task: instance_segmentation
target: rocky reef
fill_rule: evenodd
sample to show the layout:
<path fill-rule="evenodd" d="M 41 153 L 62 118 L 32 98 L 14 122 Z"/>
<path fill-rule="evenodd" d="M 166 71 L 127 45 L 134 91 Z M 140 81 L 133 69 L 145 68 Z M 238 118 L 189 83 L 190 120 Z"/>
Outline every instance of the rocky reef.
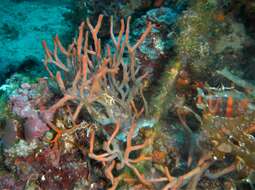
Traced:
<path fill-rule="evenodd" d="M 133 189 L 152 190 L 185 189 L 189 190 L 202 189 L 254 189 L 255 148 L 255 105 L 254 101 L 255 89 L 253 69 L 254 26 L 250 23 L 255 17 L 255 5 L 249 1 L 238 1 L 204 0 L 184 1 L 152 0 L 146 1 L 120 0 L 112 1 L 76 0 L 65 4 L 67 11 L 61 18 L 65 17 L 69 33 L 65 35 L 54 34 L 53 40 L 46 38 L 42 41 L 40 54 L 42 61 L 38 61 L 42 66 L 35 68 L 25 67 L 10 76 L 0 88 L 0 146 L 0 189 L 61 189 L 70 190 Z M 22 34 L 9 24 L 3 26 L 1 36 L 16 43 Z M 28 1 L 11 1 L 21 6 Z M 60 1 L 50 6 L 58 6 L 64 3 Z M 66 33 L 60 29 L 61 34 Z"/>

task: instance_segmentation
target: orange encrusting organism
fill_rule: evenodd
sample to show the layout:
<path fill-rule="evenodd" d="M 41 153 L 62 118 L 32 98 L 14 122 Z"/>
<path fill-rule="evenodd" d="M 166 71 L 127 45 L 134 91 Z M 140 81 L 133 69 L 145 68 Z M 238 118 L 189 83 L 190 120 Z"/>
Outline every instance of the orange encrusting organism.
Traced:
<path fill-rule="evenodd" d="M 220 12 L 216 13 L 215 17 L 214 15 L 215 20 L 216 20 L 220 22 L 224 22 L 225 20 L 225 16 L 223 11 L 218 11 Z"/>
<path fill-rule="evenodd" d="M 232 117 L 233 113 L 233 104 L 234 102 L 233 97 L 229 96 L 227 99 L 226 112 L 226 117 Z"/>
<path fill-rule="evenodd" d="M 204 103 L 203 104 L 203 99 L 202 95 L 198 95 L 197 97 L 196 104 L 199 106 L 203 105 Z"/>
<path fill-rule="evenodd" d="M 153 5 L 156 7 L 160 7 L 164 2 L 166 0 L 155 0 Z"/>

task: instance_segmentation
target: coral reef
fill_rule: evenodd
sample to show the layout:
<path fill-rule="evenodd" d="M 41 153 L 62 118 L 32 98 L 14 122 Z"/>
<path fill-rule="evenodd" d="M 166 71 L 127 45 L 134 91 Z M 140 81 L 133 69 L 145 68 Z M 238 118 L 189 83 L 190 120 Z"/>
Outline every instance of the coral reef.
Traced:
<path fill-rule="evenodd" d="M 39 84 L 41 89 L 36 89 L 35 90 L 36 86 L 32 87 L 28 83 L 24 83 L 22 84 L 20 89 L 18 89 L 12 93 L 13 94 L 9 96 L 11 105 L 10 107 L 11 111 L 19 117 L 25 120 L 24 127 L 24 135 L 26 140 L 29 141 L 33 140 L 33 139 L 41 137 L 48 129 L 47 125 L 45 124 L 39 116 L 37 109 L 36 111 L 36 107 L 42 109 L 43 104 L 47 101 L 46 97 L 45 96 L 43 100 L 40 96 L 41 93 L 49 94 L 49 90 L 45 85 L 45 81 L 41 80 L 40 82 L 44 84 L 40 84 Z"/>
<path fill-rule="evenodd" d="M 113 31 L 113 23 L 111 18 L 111 37 L 115 47 L 113 55 L 109 46 L 107 49 L 107 53 L 105 56 L 101 49 L 101 41 L 97 36 L 104 16 L 100 15 L 97 23 L 94 28 L 87 18 L 87 23 L 94 42 L 95 49 L 88 49 L 88 32 L 85 33 L 85 39 L 83 39 L 84 31 L 83 32 L 84 23 L 81 24 L 78 39 L 72 44 L 68 50 L 65 50 L 56 36 L 54 43 L 55 48 L 53 53 L 49 50 L 45 41 L 43 44 L 46 54 L 44 64 L 49 73 L 52 78 L 54 77 L 63 95 L 64 96 L 48 109 L 44 111 L 44 120 L 51 123 L 50 115 L 52 115 L 60 108 L 66 105 L 67 101 L 71 101 L 75 104 L 76 108 L 72 116 L 74 124 L 79 116 L 80 111 L 85 107 L 90 115 L 98 122 L 103 125 L 112 124 L 119 120 L 125 125 L 131 121 L 133 114 L 138 112 L 135 100 L 138 96 L 143 103 L 145 111 L 149 108 L 143 94 L 143 81 L 149 73 L 141 73 L 139 66 L 135 62 L 135 52 L 151 29 L 151 24 L 149 23 L 146 30 L 138 41 L 132 47 L 129 42 L 129 35 L 130 17 L 128 17 L 125 34 L 125 41 L 121 41 L 125 29 L 124 20 L 121 20 L 121 29 L 116 40 Z M 66 72 L 66 76 L 71 78 L 62 79 L 60 70 L 53 74 L 48 65 L 52 62 L 63 71 Z M 67 59 L 66 64 L 61 61 L 57 54 L 57 48 L 60 48 L 61 52 L 66 55 Z M 123 54 L 127 47 L 129 58 L 124 58 Z"/>
<path fill-rule="evenodd" d="M 42 61 L 45 71 L 42 78 L 38 75 L 28 74 L 15 74 L 0 87 L 1 94 L 0 103 L 1 107 L 0 130 L 0 189 L 88 189 L 92 190 L 109 189 L 131 189 L 154 190 L 185 189 L 189 190 L 202 189 L 254 189 L 255 151 L 255 123 L 254 119 L 255 109 L 254 95 L 255 89 L 254 81 L 247 81 L 246 70 L 252 67 L 253 57 L 248 58 L 254 43 L 253 28 L 246 22 L 251 19 L 252 3 L 245 1 L 240 1 L 235 5 L 230 1 L 213 0 L 175 1 L 162 0 L 146 1 L 103 1 L 78 0 L 70 2 L 69 13 L 65 16 L 75 25 L 79 26 L 77 33 L 71 32 L 73 41 L 67 46 L 68 36 L 64 38 L 54 35 L 52 46 L 47 38 L 42 43 L 45 55 Z M 5 29 L 5 38 L 11 38 L 15 41 L 16 32 L 9 24 Z M 243 22 L 238 20 L 236 15 L 240 15 Z M 247 46 L 249 51 L 245 52 Z"/>

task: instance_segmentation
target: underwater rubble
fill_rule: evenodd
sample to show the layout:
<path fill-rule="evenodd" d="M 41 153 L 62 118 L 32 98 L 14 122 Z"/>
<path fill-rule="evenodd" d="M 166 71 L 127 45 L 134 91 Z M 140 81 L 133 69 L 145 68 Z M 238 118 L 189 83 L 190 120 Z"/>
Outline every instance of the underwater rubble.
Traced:
<path fill-rule="evenodd" d="M 33 189 L 52 190 L 62 189 L 67 190 L 139 190 L 206 190 L 234 189 L 239 190 L 255 189 L 255 106 L 254 55 L 253 50 L 255 39 L 254 26 L 250 23 L 255 17 L 255 4 L 248 1 L 197 0 L 191 1 L 169 0 L 116 0 L 112 1 L 76 0 L 68 3 L 69 12 L 64 15 L 66 22 L 70 22 L 69 34 L 60 36 L 56 34 L 51 42 L 47 37 L 41 44 L 44 54 L 40 67 L 27 68 L 13 73 L 0 88 L 0 189 L 11 190 Z M 21 4 L 27 1 L 12 1 Z"/>

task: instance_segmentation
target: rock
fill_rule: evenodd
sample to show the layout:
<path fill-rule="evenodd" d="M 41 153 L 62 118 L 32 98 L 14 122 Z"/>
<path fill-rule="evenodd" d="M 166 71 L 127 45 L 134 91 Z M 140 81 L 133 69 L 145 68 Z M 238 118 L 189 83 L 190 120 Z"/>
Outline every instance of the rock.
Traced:
<path fill-rule="evenodd" d="M 5 148 L 10 148 L 16 141 L 22 137 L 22 128 L 20 124 L 17 120 L 11 119 L 10 119 L 6 121 L 6 123 L 3 134 L 2 141 Z"/>

